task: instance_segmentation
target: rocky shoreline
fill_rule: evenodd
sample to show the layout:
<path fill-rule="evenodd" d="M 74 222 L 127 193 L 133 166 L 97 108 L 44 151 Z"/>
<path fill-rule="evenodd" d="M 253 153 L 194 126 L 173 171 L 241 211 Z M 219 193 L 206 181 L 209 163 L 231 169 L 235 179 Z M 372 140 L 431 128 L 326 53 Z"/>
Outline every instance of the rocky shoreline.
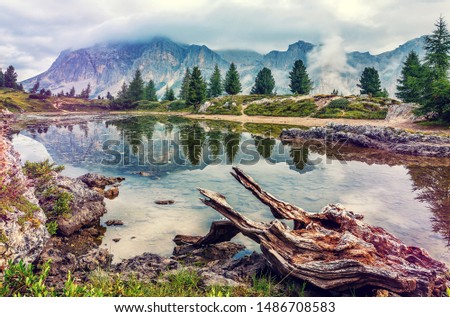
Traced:
<path fill-rule="evenodd" d="M 63 288 L 69 274 L 72 278 L 81 283 L 88 283 L 92 273 L 100 270 L 109 276 L 120 276 L 125 279 L 134 278 L 144 281 L 154 281 L 171 272 L 187 268 L 196 272 L 205 286 L 217 285 L 235 287 L 249 287 L 253 278 L 262 274 L 275 275 L 265 256 L 257 253 L 243 256 L 237 256 L 245 247 L 229 240 L 211 244 L 197 243 L 202 237 L 190 236 L 174 236 L 175 247 L 171 258 L 147 253 L 113 264 L 111 255 L 108 250 L 101 247 L 106 228 L 100 225 L 100 219 L 107 212 L 104 199 L 113 199 L 119 195 L 120 183 L 126 179 L 119 177 L 107 177 L 91 173 L 75 178 L 64 176 L 59 173 L 59 168 L 48 162 L 41 165 L 32 165 L 22 168 L 19 155 L 15 150 L 7 136 L 9 126 L 14 117 L 9 113 L 0 113 L 1 124 L 0 142 L 0 279 L 9 262 L 16 263 L 20 260 L 41 267 L 50 261 L 50 268 L 47 283 L 57 289 Z M 386 150 L 385 146 L 379 145 L 387 142 L 403 145 L 402 149 L 408 149 L 418 155 L 450 156 L 449 140 L 440 137 L 417 135 L 410 135 L 390 129 L 383 130 L 372 127 L 354 127 L 338 125 L 330 125 L 325 128 L 317 128 L 306 131 L 293 129 L 284 131 L 281 136 L 283 140 L 310 139 L 322 139 L 326 137 L 329 129 L 333 129 L 338 137 L 334 141 L 346 136 L 354 144 Z M 321 290 L 310 295 L 342 295 Z M 120 225 L 121 220 L 115 220 L 109 225 Z M 420 147 L 414 148 L 413 142 L 421 143 Z M 50 223 L 55 225 L 52 231 Z"/>
<path fill-rule="evenodd" d="M 107 212 L 104 199 L 112 199 L 119 194 L 119 184 L 125 179 L 120 177 L 112 178 L 90 173 L 74 178 L 61 175 L 58 167 L 48 162 L 22 167 L 19 154 L 15 151 L 11 142 L 7 137 L 10 123 L 15 117 L 8 112 L 1 112 L 0 155 L 0 173 L 1 177 L 0 206 L 0 280 L 9 263 L 17 263 L 22 260 L 25 264 L 34 264 L 37 269 L 50 261 L 50 268 L 46 282 L 49 286 L 59 289 L 63 288 L 69 274 L 72 278 L 81 283 L 88 283 L 92 272 L 100 270 L 111 276 L 119 275 L 125 279 L 132 277 L 147 281 L 155 280 L 163 274 L 184 268 L 195 270 L 201 279 L 203 285 L 243 286 L 248 285 L 253 277 L 269 269 L 262 255 L 255 253 L 235 260 L 234 256 L 245 247 L 233 242 L 195 248 L 180 244 L 174 248 L 174 254 L 171 258 L 147 253 L 113 264 L 111 255 L 107 249 L 101 247 L 103 235 L 107 229 L 100 225 L 100 218 Z M 48 225 L 51 221 L 57 225 L 57 230 L 51 234 Z M 16 200 L 21 200 L 24 204 L 16 204 Z M 119 219 L 114 224 L 120 223 Z"/>
<path fill-rule="evenodd" d="M 361 147 L 377 149 L 399 154 L 403 154 L 428 157 L 450 157 L 450 137 L 444 136 L 428 135 L 416 133 L 411 133 L 401 129 L 366 125 L 362 126 L 356 126 L 341 124 L 330 123 L 323 127 L 313 127 L 308 130 L 296 129 L 283 130 L 279 138 L 286 142 L 292 142 L 298 140 L 316 140 L 324 143 L 335 142 L 344 143 Z"/>

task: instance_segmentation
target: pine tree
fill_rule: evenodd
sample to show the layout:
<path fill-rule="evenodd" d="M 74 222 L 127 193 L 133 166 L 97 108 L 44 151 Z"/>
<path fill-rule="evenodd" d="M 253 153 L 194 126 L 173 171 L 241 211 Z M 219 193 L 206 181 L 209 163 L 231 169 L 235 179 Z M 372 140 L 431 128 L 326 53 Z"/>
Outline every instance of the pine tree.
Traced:
<path fill-rule="evenodd" d="M 411 51 L 408 55 L 405 61 L 401 73 L 401 77 L 397 81 L 398 83 L 396 96 L 405 102 L 411 102 L 420 103 L 423 93 L 424 77 L 424 72 L 423 67 L 420 62 L 419 58 L 416 52 Z"/>
<path fill-rule="evenodd" d="M 225 92 L 230 95 L 235 95 L 241 92 L 242 90 L 242 86 L 241 86 L 239 74 L 234 63 L 231 63 L 229 69 L 226 74 L 224 86 Z"/>
<path fill-rule="evenodd" d="M 40 82 L 41 81 L 37 80 L 30 91 L 30 93 L 35 94 L 37 93 L 40 87 Z"/>
<path fill-rule="evenodd" d="M 356 85 L 360 88 L 361 88 L 360 93 L 362 94 L 366 94 L 372 96 L 379 96 L 382 92 L 381 88 L 381 84 L 378 72 L 375 68 L 371 67 L 366 67 L 363 71 L 360 79 L 360 83 Z"/>
<path fill-rule="evenodd" d="M 69 95 L 69 97 L 73 97 L 71 98 L 75 97 L 76 93 L 75 89 L 73 86 L 70 90 Z"/>
<path fill-rule="evenodd" d="M 435 24 L 435 29 L 432 34 L 426 37 L 424 47 L 426 51 L 423 68 L 424 73 L 423 78 L 423 96 L 421 102 L 421 107 L 417 110 L 417 114 L 421 115 L 425 115 L 432 119 L 443 120 L 450 122 L 450 82 L 448 78 L 448 72 L 450 65 L 450 35 L 444 18 L 441 16 Z"/>
<path fill-rule="evenodd" d="M 117 106 L 120 108 L 128 108 L 131 103 L 129 97 L 128 89 L 128 85 L 124 82 L 121 87 L 121 88 L 117 94 L 117 98 L 113 101 L 113 105 Z"/>
<path fill-rule="evenodd" d="M 200 69 L 196 66 L 195 66 L 192 71 L 192 72 L 189 85 L 189 90 L 188 99 L 186 100 L 186 104 L 195 106 L 198 105 L 203 102 L 206 98 L 206 84 L 202 76 Z"/>
<path fill-rule="evenodd" d="M 223 92 L 223 88 L 221 76 L 219 68 L 217 64 L 216 63 L 213 73 L 210 78 L 208 92 L 209 97 L 212 98 L 220 96 Z"/>
<path fill-rule="evenodd" d="M 163 95 L 163 100 L 168 101 L 174 101 L 176 99 L 175 96 L 173 89 L 168 87 L 169 86 L 166 86 L 166 90 L 164 96 Z"/>
<path fill-rule="evenodd" d="M 157 101 L 158 99 L 156 94 L 156 90 L 155 85 L 153 80 L 150 80 L 147 84 L 145 88 L 145 96 L 147 100 L 152 101 Z"/>
<path fill-rule="evenodd" d="M 141 73 L 139 69 L 137 69 L 133 78 L 128 87 L 128 96 L 131 102 L 139 101 L 144 99 L 144 82 L 142 78 Z"/>
<path fill-rule="evenodd" d="M 3 87 L 4 87 L 4 75 L 2 70 L 0 67 L 0 88 Z"/>
<path fill-rule="evenodd" d="M 185 74 L 182 81 L 181 88 L 179 94 L 179 98 L 182 100 L 187 100 L 189 95 L 189 86 L 191 75 L 189 68 L 186 68 Z"/>
<path fill-rule="evenodd" d="M 17 74 L 14 68 L 11 64 L 7 69 L 4 75 L 4 86 L 8 88 L 11 88 L 16 89 L 17 87 Z"/>
<path fill-rule="evenodd" d="M 289 74 L 290 82 L 289 86 L 292 93 L 302 95 L 307 95 L 312 89 L 312 83 L 310 79 L 305 66 L 302 60 L 297 60 L 294 64 L 292 70 Z"/>
<path fill-rule="evenodd" d="M 79 96 L 78 96 L 79 98 L 88 99 L 90 95 L 91 91 L 90 83 L 89 82 L 86 88 L 87 89 L 82 89 L 82 90 Z"/>
<path fill-rule="evenodd" d="M 250 94 L 266 94 L 268 95 L 273 94 L 273 90 L 275 86 L 275 81 L 272 75 L 271 70 L 265 67 L 257 74 L 255 81 L 255 83 L 251 90 Z"/>
<path fill-rule="evenodd" d="M 425 43 L 424 48 L 426 52 L 425 58 L 425 62 L 426 66 L 430 68 L 431 74 L 435 79 L 446 78 L 449 69 L 450 63 L 450 59 L 449 55 L 450 51 L 450 34 L 447 28 L 447 25 L 442 15 L 435 24 L 436 29 L 434 30 L 432 34 L 425 37 Z"/>

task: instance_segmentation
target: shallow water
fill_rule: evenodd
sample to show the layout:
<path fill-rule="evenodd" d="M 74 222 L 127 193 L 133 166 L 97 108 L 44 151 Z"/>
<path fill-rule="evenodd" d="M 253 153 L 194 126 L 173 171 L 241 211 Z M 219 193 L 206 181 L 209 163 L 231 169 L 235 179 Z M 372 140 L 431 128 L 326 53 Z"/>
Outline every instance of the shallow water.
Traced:
<path fill-rule="evenodd" d="M 200 202 L 197 187 L 207 188 L 224 194 L 231 205 L 253 220 L 268 221 L 273 219 L 269 210 L 234 180 L 229 173 L 232 165 L 239 165 L 272 194 L 315 213 L 328 203 L 340 203 L 357 213 L 363 214 L 368 223 L 383 227 L 408 244 L 425 248 L 433 257 L 450 264 L 450 167 L 445 160 L 408 158 L 375 151 L 346 147 L 341 155 L 299 145 L 285 145 L 263 132 L 272 130 L 272 135 L 279 135 L 280 127 L 265 125 L 193 121 L 175 117 L 132 116 L 115 116 L 101 117 L 89 116 L 72 120 L 47 122 L 44 118 L 34 117 L 14 138 L 14 144 L 24 160 L 41 160 L 47 157 L 67 167 L 63 173 L 69 176 L 78 176 L 88 172 L 96 172 L 110 176 L 123 176 L 127 179 L 121 184 L 119 198 L 106 201 L 108 212 L 102 219 L 102 223 L 110 219 L 122 219 L 126 225 L 119 227 L 108 227 L 103 243 L 113 254 L 116 261 L 146 252 L 170 255 L 174 246 L 172 239 L 177 234 L 203 235 L 208 231 L 211 221 L 220 219 L 220 215 Z M 257 249 L 257 245 L 240 235 L 236 240 L 243 243 L 251 250 Z M 158 199 L 174 199 L 176 204 L 160 206 L 153 202 Z M 112 238 L 121 238 L 117 244 Z M 143 176 L 137 172 L 149 173 Z"/>

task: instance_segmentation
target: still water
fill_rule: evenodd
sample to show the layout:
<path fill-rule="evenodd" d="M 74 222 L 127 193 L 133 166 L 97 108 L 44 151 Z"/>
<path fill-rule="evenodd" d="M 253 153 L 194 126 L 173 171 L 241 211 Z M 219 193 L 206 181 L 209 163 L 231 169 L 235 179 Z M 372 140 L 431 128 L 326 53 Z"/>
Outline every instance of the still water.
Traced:
<path fill-rule="evenodd" d="M 383 227 L 408 244 L 425 248 L 433 257 L 450 264 L 450 163 L 443 159 L 422 159 L 388 154 L 384 152 L 338 146 L 330 151 L 313 145 L 283 145 L 277 138 L 282 128 L 271 125 L 246 124 L 211 121 L 197 121 L 176 117 L 136 116 L 84 116 L 47 119 L 43 117 L 27 117 L 14 136 L 14 144 L 24 160 L 38 161 L 48 158 L 66 167 L 62 174 L 75 177 L 88 172 L 95 172 L 110 176 L 122 176 L 127 179 L 121 184 L 119 198 L 106 201 L 108 212 L 102 219 L 102 223 L 111 219 L 121 219 L 126 225 L 118 227 L 108 227 L 102 244 L 113 253 L 115 261 L 147 252 L 170 255 L 174 246 L 172 239 L 177 234 L 203 235 L 208 231 L 211 221 L 221 219 L 219 214 L 199 201 L 198 187 L 214 190 L 226 196 L 230 204 L 253 220 L 268 221 L 273 219 L 269 210 L 234 180 L 229 173 L 233 165 L 240 166 L 273 195 L 313 212 L 319 212 L 327 203 L 341 203 L 348 209 L 363 215 L 368 223 Z M 245 237 L 238 236 L 236 240 L 245 244 L 250 252 L 259 248 Z M 158 205 L 153 202 L 160 199 L 174 199 L 174 205 Z M 119 243 L 112 242 L 113 238 L 120 238 Z"/>

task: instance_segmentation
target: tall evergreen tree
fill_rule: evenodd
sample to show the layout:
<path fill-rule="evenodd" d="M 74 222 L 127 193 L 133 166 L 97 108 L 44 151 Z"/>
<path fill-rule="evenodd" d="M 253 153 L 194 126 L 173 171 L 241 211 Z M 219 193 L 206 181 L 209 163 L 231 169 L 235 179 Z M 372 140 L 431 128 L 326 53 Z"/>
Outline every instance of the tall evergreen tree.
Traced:
<path fill-rule="evenodd" d="M 401 77 L 397 81 L 398 83 L 396 96 L 405 102 L 412 102 L 419 103 L 421 100 L 423 94 L 424 78 L 425 73 L 421 64 L 418 56 L 415 51 L 411 51 L 408 55 L 405 61 L 401 73 Z"/>
<path fill-rule="evenodd" d="M 356 85 L 360 88 L 361 88 L 360 93 L 362 94 L 366 94 L 372 96 L 379 96 L 382 92 L 381 88 L 381 84 L 378 72 L 375 68 L 371 67 L 366 67 L 363 71 L 360 79 L 360 83 Z"/>
<path fill-rule="evenodd" d="M 229 69 L 226 74 L 224 86 L 225 92 L 230 95 L 235 95 L 241 92 L 242 90 L 242 86 L 241 86 L 239 74 L 234 63 L 231 63 Z"/>
<path fill-rule="evenodd" d="M 158 99 L 156 94 L 156 90 L 155 85 L 153 80 L 150 80 L 147 84 L 145 88 L 145 98 L 150 101 L 157 101 Z"/>
<path fill-rule="evenodd" d="M 450 83 L 448 77 L 448 71 L 450 67 L 450 34 L 448 30 L 447 25 L 442 15 L 435 24 L 435 29 L 432 34 L 426 37 L 424 47 L 426 52 L 425 56 L 423 90 L 424 91 L 421 106 L 417 111 L 418 114 L 428 116 L 434 119 L 445 120 L 450 122 Z"/>
<path fill-rule="evenodd" d="M 223 91 L 222 79 L 218 65 L 216 63 L 213 73 L 210 78 L 208 90 L 208 93 L 209 97 L 213 98 L 222 95 Z"/>
<path fill-rule="evenodd" d="M 186 104 L 196 106 L 203 102 L 206 98 L 206 84 L 202 76 L 200 69 L 196 66 L 195 66 L 192 71 L 191 77 L 189 85 L 189 90 L 188 99 L 186 100 Z"/>
<path fill-rule="evenodd" d="M 126 82 L 124 82 L 121 87 L 121 88 L 117 94 L 117 98 L 113 101 L 113 105 L 115 105 L 119 107 L 120 108 L 127 108 L 130 106 L 131 102 L 130 98 L 129 100 L 128 85 L 127 86 Z"/>
<path fill-rule="evenodd" d="M 425 62 L 426 66 L 430 68 L 431 74 L 435 79 L 446 78 L 449 69 L 450 63 L 450 59 L 449 55 L 450 51 L 450 34 L 448 30 L 447 25 L 442 15 L 435 24 L 435 29 L 432 34 L 425 37 L 425 43 L 424 47 L 426 52 L 425 58 Z"/>
<path fill-rule="evenodd" d="M 302 60 L 298 60 L 294 62 L 292 70 L 289 74 L 290 81 L 290 85 L 289 85 L 291 92 L 295 94 L 306 95 L 312 90 L 312 83 L 310 79 L 305 66 Z"/>
<path fill-rule="evenodd" d="M 11 88 L 16 89 L 17 87 L 17 74 L 14 68 L 11 64 L 7 69 L 4 75 L 4 86 L 8 88 Z"/>
<path fill-rule="evenodd" d="M 2 70 L 0 67 L 0 88 L 3 87 L 4 87 L 4 75 Z"/>
<path fill-rule="evenodd" d="M 173 89 L 168 87 L 169 86 L 166 86 L 166 90 L 164 96 L 163 95 L 163 100 L 170 101 L 174 101 L 176 99 L 175 96 Z"/>
<path fill-rule="evenodd" d="M 273 94 L 273 90 L 275 86 L 275 81 L 272 75 L 271 70 L 265 67 L 261 70 L 260 70 L 256 77 L 254 86 L 253 86 L 251 90 L 251 94 L 269 94 L 267 95 Z"/>
<path fill-rule="evenodd" d="M 106 97 L 106 99 L 110 100 L 114 100 L 114 98 L 110 92 L 108 90 Z"/>
<path fill-rule="evenodd" d="M 181 88 L 179 94 L 179 98 L 182 100 L 187 100 L 189 96 L 189 85 L 191 77 L 191 74 L 189 68 L 186 68 L 185 74 L 182 81 Z"/>
<path fill-rule="evenodd" d="M 73 86 L 70 90 L 69 95 L 68 96 L 73 98 L 74 96 L 75 98 L 76 92 L 74 87 Z"/>
<path fill-rule="evenodd" d="M 128 87 L 128 96 L 130 101 L 133 102 L 137 101 L 145 99 L 144 98 L 144 81 L 143 81 L 141 73 L 139 69 L 137 69 L 133 78 Z"/>
<path fill-rule="evenodd" d="M 37 80 L 30 91 L 30 93 L 35 94 L 37 93 L 40 87 L 40 82 L 41 81 Z"/>
<path fill-rule="evenodd" d="M 80 98 L 87 99 L 89 98 L 91 91 L 91 87 L 89 82 L 87 86 L 85 90 L 84 88 L 80 94 Z"/>

